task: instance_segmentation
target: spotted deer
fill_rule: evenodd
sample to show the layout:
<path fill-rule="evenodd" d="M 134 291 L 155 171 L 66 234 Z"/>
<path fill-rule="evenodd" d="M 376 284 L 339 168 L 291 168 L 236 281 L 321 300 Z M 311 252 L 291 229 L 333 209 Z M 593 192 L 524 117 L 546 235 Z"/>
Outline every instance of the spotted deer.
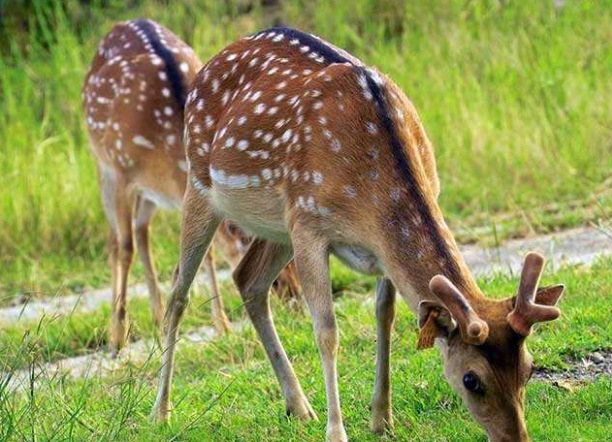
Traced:
<path fill-rule="evenodd" d="M 331 253 L 359 273 L 379 275 L 376 292 L 377 344 L 376 378 L 372 399 L 372 429 L 379 433 L 392 426 L 390 387 L 390 336 L 395 318 L 396 289 L 419 318 L 421 349 L 433 346 L 436 341 L 445 361 L 446 376 L 476 420 L 484 427 L 492 441 L 529 441 L 523 415 L 525 387 L 533 367 L 525 342 L 535 323 L 555 319 L 561 314 L 555 305 L 563 292 L 563 285 L 537 289 L 544 262 L 541 254 L 527 254 L 517 295 L 503 300 L 485 298 L 467 267 L 437 201 L 439 186 L 433 149 L 412 103 L 392 80 L 342 50 L 311 35 L 289 28 L 271 28 L 229 45 L 200 70 L 190 88 L 185 109 L 185 139 L 189 168 L 184 204 L 179 271 L 168 305 L 165 350 L 158 392 L 151 417 L 163 420 L 169 417 L 171 381 L 178 329 L 194 275 L 220 223 L 227 218 L 255 237 L 233 275 L 250 318 L 262 342 L 284 394 L 287 411 L 301 419 L 316 419 L 276 332 L 268 301 L 268 290 L 278 273 L 293 256 L 311 316 L 324 374 L 328 409 L 326 434 L 329 442 L 347 441 L 341 413 L 337 376 L 338 333 L 331 291 L 328 258 Z"/>
<path fill-rule="evenodd" d="M 150 294 L 152 315 L 156 325 L 162 321 L 164 310 L 149 246 L 149 224 L 156 208 L 180 209 L 185 188 L 187 166 L 183 144 L 183 112 L 186 88 L 202 64 L 191 48 L 170 31 L 150 20 L 135 20 L 117 24 L 102 41 L 94 58 L 83 87 L 83 103 L 92 149 L 96 158 L 103 205 L 110 227 L 113 304 L 111 332 L 111 348 L 117 352 L 125 343 L 128 330 L 126 307 L 128 273 L 132 262 L 134 236 Z M 250 239 L 227 223 L 221 229 L 218 241 L 230 264 L 237 264 Z M 228 331 L 229 324 L 217 284 L 213 251 L 207 255 L 206 267 L 211 283 L 213 321 L 219 333 Z M 276 290 L 295 295 L 298 289 L 290 267 Z"/>

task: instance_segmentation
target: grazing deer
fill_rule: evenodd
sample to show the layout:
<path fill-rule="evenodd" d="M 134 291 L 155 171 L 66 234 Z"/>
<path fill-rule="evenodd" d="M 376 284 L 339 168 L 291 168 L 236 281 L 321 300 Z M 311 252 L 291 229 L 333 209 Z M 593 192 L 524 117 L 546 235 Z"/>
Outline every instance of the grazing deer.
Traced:
<path fill-rule="evenodd" d="M 151 312 L 156 325 L 162 321 L 164 310 L 149 246 L 149 223 L 157 207 L 177 209 L 181 206 L 185 187 L 187 166 L 182 139 L 185 90 L 202 64 L 191 48 L 171 32 L 153 21 L 135 20 L 116 25 L 101 43 L 87 75 L 83 89 L 83 104 L 87 120 L 92 149 L 96 157 L 104 209 L 110 225 L 113 307 L 111 331 L 111 348 L 116 352 L 125 344 L 128 328 L 126 308 L 127 280 L 133 253 L 133 235 L 145 272 L 145 276 L 151 298 Z M 213 252 L 207 255 L 206 266 L 211 282 L 213 320 L 217 331 L 221 333 L 230 328 L 217 285 Z M 230 263 L 237 263 L 248 243 L 248 238 L 226 224 L 221 230 L 220 242 Z M 278 288 L 292 294 L 297 292 L 297 286 L 283 283 Z M 285 274 L 286 281 L 293 281 L 290 268 Z"/>
<path fill-rule="evenodd" d="M 262 341 L 283 392 L 288 412 L 306 420 L 316 418 L 277 335 L 268 303 L 268 291 L 277 274 L 293 256 L 304 296 L 310 310 L 324 373 L 328 408 L 327 441 L 342 442 L 347 440 L 341 414 L 336 363 L 339 340 L 332 299 L 328 259 L 331 253 L 360 273 L 378 275 L 376 316 L 378 325 L 376 380 L 372 400 L 372 427 L 377 433 L 392 425 L 389 364 L 390 334 L 394 322 L 396 289 L 420 319 L 420 348 L 428 348 L 437 340 L 445 361 L 446 377 L 493 442 L 528 440 L 523 414 L 524 392 L 533 364 L 524 343 L 534 324 L 558 318 L 560 311 L 554 306 L 563 292 L 563 285 L 537 290 L 544 259 L 536 253 L 527 255 L 517 296 L 500 301 L 484 297 L 468 269 L 437 203 L 439 188 L 433 150 L 413 105 L 390 79 L 341 50 L 313 36 L 288 28 L 272 28 L 231 44 L 203 67 L 193 82 L 186 102 L 185 141 L 190 172 L 184 201 L 180 265 L 176 282 L 171 292 L 167 315 L 166 344 L 159 388 L 152 416 L 163 420 L 168 418 L 172 371 L 179 322 L 185 308 L 189 286 L 219 224 L 228 218 L 255 238 L 233 275 L 251 320 Z"/>

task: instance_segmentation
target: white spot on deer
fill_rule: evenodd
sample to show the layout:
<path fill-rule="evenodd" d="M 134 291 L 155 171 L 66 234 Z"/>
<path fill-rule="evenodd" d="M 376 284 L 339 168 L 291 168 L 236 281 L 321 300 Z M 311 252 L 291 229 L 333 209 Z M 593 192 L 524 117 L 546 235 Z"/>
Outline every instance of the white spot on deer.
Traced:
<path fill-rule="evenodd" d="M 234 144 L 235 140 L 234 137 L 229 137 L 225 142 L 225 147 L 227 148 L 231 148 Z"/>
<path fill-rule="evenodd" d="M 283 40 L 284 39 L 284 35 L 282 34 L 278 34 L 277 36 L 273 38 L 274 43 L 275 42 L 279 42 Z"/>
<path fill-rule="evenodd" d="M 264 150 L 259 150 L 255 151 L 248 151 L 246 152 L 249 157 L 251 158 L 255 158 L 260 157 L 263 159 L 268 159 L 269 157 L 269 152 Z"/>
<path fill-rule="evenodd" d="M 309 51 L 310 49 L 310 47 L 306 45 L 300 47 L 300 52 L 305 53 Z"/>
<path fill-rule="evenodd" d="M 180 70 L 184 73 L 187 73 L 189 70 L 189 65 L 185 62 L 181 62 L 179 66 Z"/>
<path fill-rule="evenodd" d="M 373 135 L 377 134 L 378 133 L 378 129 L 375 123 L 368 121 L 366 124 L 366 128 L 369 133 Z"/>
<path fill-rule="evenodd" d="M 178 161 L 177 164 L 179 168 L 180 169 L 184 172 L 187 173 L 188 171 L 188 164 L 186 161 L 180 160 L 182 161 Z"/>
<path fill-rule="evenodd" d="M 343 186 L 343 191 L 346 196 L 350 198 L 355 198 L 357 195 L 357 193 L 353 186 L 344 185 L 346 186 Z"/>
<path fill-rule="evenodd" d="M 319 123 L 324 126 L 325 125 L 327 124 L 327 118 L 323 116 L 320 116 L 318 119 Z"/>
<path fill-rule="evenodd" d="M 255 91 L 250 98 L 251 103 L 252 102 L 255 102 L 262 94 L 262 91 Z"/>
<path fill-rule="evenodd" d="M 265 104 L 261 103 L 260 103 L 258 104 L 257 104 L 254 110 L 254 113 L 260 115 L 258 114 L 262 114 L 265 110 L 266 108 Z"/>
<path fill-rule="evenodd" d="M 369 74 L 372 79 L 378 86 L 382 86 L 383 85 L 383 81 L 381 76 L 377 72 L 372 69 L 368 69 Z"/>
<path fill-rule="evenodd" d="M 247 149 L 249 145 L 248 141 L 246 140 L 240 140 L 237 145 L 238 150 L 243 151 Z"/>
<path fill-rule="evenodd" d="M 271 180 L 273 177 L 272 171 L 268 168 L 264 168 L 261 173 L 262 173 L 262 177 L 267 181 Z"/>
<path fill-rule="evenodd" d="M 159 78 L 163 81 L 166 81 L 168 77 L 167 76 L 166 72 L 164 71 L 160 71 L 158 74 Z"/>
<path fill-rule="evenodd" d="M 279 71 L 278 67 L 274 67 L 269 70 L 268 70 L 267 74 L 269 75 L 273 75 L 275 73 Z"/>
<path fill-rule="evenodd" d="M 294 46 L 299 44 L 301 42 L 297 39 L 292 39 L 291 41 L 290 39 L 289 45 Z"/>
<path fill-rule="evenodd" d="M 323 102 L 319 100 L 320 101 L 316 101 L 313 105 L 313 109 L 315 110 L 318 110 L 322 108 L 323 106 Z"/>
<path fill-rule="evenodd" d="M 123 146 L 122 140 L 121 139 L 117 139 L 115 143 L 115 146 L 117 150 L 121 150 Z"/>
<path fill-rule="evenodd" d="M 237 121 L 237 125 L 240 126 L 244 125 L 246 123 L 247 119 L 247 117 L 245 116 L 241 116 Z"/>
<path fill-rule="evenodd" d="M 267 112 L 268 115 L 273 115 L 277 113 L 279 109 L 279 107 L 275 106 L 270 108 L 269 108 Z"/>
<path fill-rule="evenodd" d="M 272 140 L 273 136 L 273 134 L 272 133 L 268 133 L 263 137 L 263 141 L 267 143 L 268 143 Z"/>
<path fill-rule="evenodd" d="M 322 173 L 318 171 L 314 171 L 312 174 L 312 178 L 314 183 L 318 185 L 322 184 L 324 178 Z"/>
<path fill-rule="evenodd" d="M 226 90 L 222 98 L 222 105 L 225 106 L 229 100 L 230 94 L 231 92 L 228 90 Z"/>
<path fill-rule="evenodd" d="M 199 99 L 196 105 L 196 110 L 198 111 L 202 111 L 204 108 L 205 104 L 205 100 L 203 99 Z"/>
<path fill-rule="evenodd" d="M 147 149 L 151 149 L 151 150 L 155 148 L 155 145 L 149 140 L 143 136 L 141 135 L 135 135 L 132 140 L 135 145 L 143 147 Z"/>
<path fill-rule="evenodd" d="M 390 192 L 390 196 L 393 201 L 397 202 L 400 200 L 401 196 L 401 189 L 397 188 L 395 188 Z"/>
<path fill-rule="evenodd" d="M 112 125 L 113 130 L 118 131 L 119 131 L 119 127 L 120 128 L 118 123 L 117 122 L 113 122 Z"/>
<path fill-rule="evenodd" d="M 210 172 L 211 179 L 216 182 L 227 187 L 237 189 L 242 189 L 250 187 L 259 187 L 261 183 L 261 178 L 257 175 L 250 176 L 246 175 L 230 175 L 226 174 L 223 170 L 217 170 L 211 167 Z"/>
<path fill-rule="evenodd" d="M 173 110 L 170 106 L 166 106 L 164 109 L 164 114 L 168 116 L 170 116 L 174 114 Z"/>
<path fill-rule="evenodd" d="M 282 142 L 286 143 L 287 142 L 288 142 L 292 134 L 292 130 L 290 129 L 288 129 L 283 133 L 282 138 Z"/>
<path fill-rule="evenodd" d="M 219 81 L 216 77 L 212 82 L 212 92 L 215 93 L 218 91 L 220 82 Z"/>
<path fill-rule="evenodd" d="M 282 89 L 286 87 L 287 85 L 287 81 L 283 81 L 279 83 L 278 83 L 276 87 L 276 89 Z"/>
<path fill-rule="evenodd" d="M 176 136 L 172 134 L 166 136 L 166 142 L 170 145 L 174 145 L 174 144 L 176 141 Z"/>
<path fill-rule="evenodd" d="M 339 140 L 335 138 L 331 141 L 331 146 L 333 151 L 335 152 L 339 152 L 341 149 L 341 144 Z"/>
<path fill-rule="evenodd" d="M 237 54 L 233 53 L 229 55 L 226 58 L 227 61 L 231 61 L 237 58 Z"/>
<path fill-rule="evenodd" d="M 205 120 L 205 124 L 208 129 L 210 129 L 214 124 L 214 120 L 210 115 L 206 115 Z"/>
<path fill-rule="evenodd" d="M 249 63 L 250 68 L 251 67 L 255 66 L 255 64 L 257 64 L 259 60 L 259 59 L 260 58 L 256 57 L 252 59 L 251 59 Z"/>

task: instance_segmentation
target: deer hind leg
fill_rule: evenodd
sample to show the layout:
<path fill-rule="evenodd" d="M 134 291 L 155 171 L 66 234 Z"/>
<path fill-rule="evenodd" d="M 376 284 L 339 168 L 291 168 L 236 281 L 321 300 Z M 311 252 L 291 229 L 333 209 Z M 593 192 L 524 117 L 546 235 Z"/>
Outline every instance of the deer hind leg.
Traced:
<path fill-rule="evenodd" d="M 159 290 L 155 268 L 152 258 L 150 249 L 149 232 L 150 222 L 156 207 L 154 203 L 140 196 L 137 201 L 136 206 L 136 213 L 134 225 L 136 244 L 139 256 L 144 268 L 145 278 L 150 296 L 151 300 L 150 307 L 153 321 L 157 328 L 160 326 L 163 319 L 164 307 L 163 299 Z"/>
<path fill-rule="evenodd" d="M 287 412 L 303 420 L 316 419 L 316 415 L 305 396 L 276 331 L 269 306 L 269 293 L 271 285 L 279 273 L 291 258 L 292 251 L 290 246 L 271 243 L 255 238 L 250 245 L 246 253 L 233 273 L 235 283 L 242 297 L 249 316 L 263 344 L 285 397 Z"/>
<path fill-rule="evenodd" d="M 188 304 L 189 290 L 204 256 L 207 251 L 221 220 L 214 213 L 207 200 L 189 186 L 188 187 L 184 199 L 183 218 L 181 232 L 181 241 L 180 262 L 174 284 L 169 296 L 169 301 L 165 316 L 165 328 L 166 338 L 157 396 L 151 415 L 153 419 L 164 421 L 168 419 L 170 410 L 170 393 L 176 344 L 179 324 L 183 314 Z"/>
<path fill-rule="evenodd" d="M 309 232 L 304 227 L 295 229 L 292 237 L 295 253 L 294 259 L 298 275 L 303 288 L 303 295 L 309 308 L 312 317 L 315 335 L 320 354 L 325 380 L 328 411 L 326 438 L 327 442 L 347 442 L 347 437 L 342 418 L 337 376 L 337 356 L 339 341 L 329 276 L 329 254 L 327 244 L 316 234 Z"/>
<path fill-rule="evenodd" d="M 133 255 L 132 210 L 132 202 L 125 183 L 120 182 L 118 177 L 104 172 L 99 175 L 102 192 L 102 199 L 105 212 L 111 228 L 111 262 L 113 278 L 112 285 L 112 314 L 110 336 L 110 346 L 113 356 L 126 344 L 129 325 L 126 307 L 128 274 L 131 266 Z"/>
<path fill-rule="evenodd" d="M 377 279 L 376 296 L 377 342 L 377 351 L 376 374 L 371 404 L 372 417 L 371 426 L 374 433 L 382 433 L 393 426 L 390 391 L 390 366 L 389 362 L 391 341 L 390 337 L 395 319 L 395 306 L 396 290 L 392 283 L 386 278 Z"/>
<path fill-rule="evenodd" d="M 231 330 L 230 322 L 225 312 L 223 301 L 219 288 L 216 271 L 215 256 L 215 250 L 214 245 L 211 245 L 210 249 L 205 259 L 205 266 L 209 281 L 211 296 L 211 312 L 214 325 L 218 335 L 223 335 Z"/>

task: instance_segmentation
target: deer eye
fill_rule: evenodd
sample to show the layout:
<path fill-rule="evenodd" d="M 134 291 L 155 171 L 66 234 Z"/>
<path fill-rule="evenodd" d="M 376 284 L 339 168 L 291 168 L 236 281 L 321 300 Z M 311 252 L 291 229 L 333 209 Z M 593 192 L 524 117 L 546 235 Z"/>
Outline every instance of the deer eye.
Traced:
<path fill-rule="evenodd" d="M 471 372 L 467 372 L 463 378 L 463 382 L 464 386 L 468 391 L 479 394 L 483 394 L 484 390 L 480 379 L 475 373 Z"/>

